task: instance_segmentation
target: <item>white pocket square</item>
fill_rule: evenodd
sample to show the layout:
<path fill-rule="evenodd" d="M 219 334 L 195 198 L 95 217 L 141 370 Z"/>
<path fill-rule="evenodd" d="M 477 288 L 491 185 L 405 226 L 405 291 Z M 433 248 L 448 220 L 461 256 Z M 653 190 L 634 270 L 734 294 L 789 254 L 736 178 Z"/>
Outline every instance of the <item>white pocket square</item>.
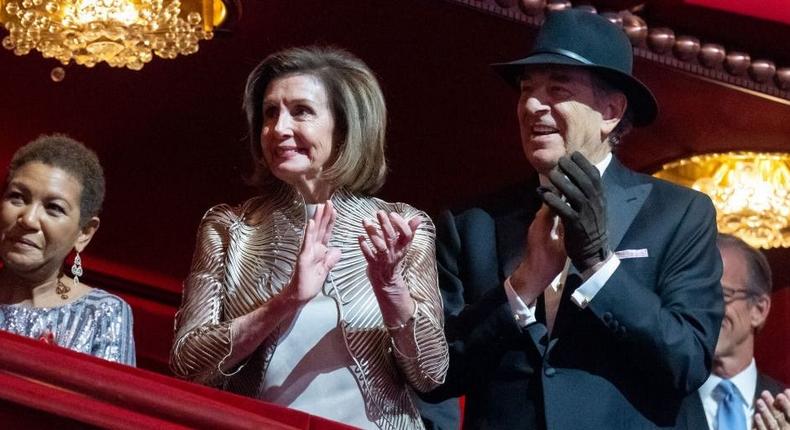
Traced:
<path fill-rule="evenodd" d="M 645 258 L 649 256 L 646 247 L 641 249 L 630 249 L 615 251 L 615 255 L 620 259 Z"/>

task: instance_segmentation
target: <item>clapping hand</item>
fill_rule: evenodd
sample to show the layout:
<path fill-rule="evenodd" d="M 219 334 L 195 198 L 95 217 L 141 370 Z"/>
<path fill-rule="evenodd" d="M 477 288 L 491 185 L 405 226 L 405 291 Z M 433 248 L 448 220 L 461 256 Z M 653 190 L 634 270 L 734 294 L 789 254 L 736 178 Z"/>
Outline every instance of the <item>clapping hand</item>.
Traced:
<path fill-rule="evenodd" d="M 408 250 L 414 236 L 421 222 L 421 217 L 417 216 L 407 221 L 394 212 L 387 214 L 383 211 L 377 211 L 378 226 L 368 220 L 364 220 L 364 227 L 372 246 L 368 244 L 365 236 L 361 234 L 358 238 L 361 250 L 368 263 L 367 273 L 371 282 L 376 289 L 382 289 L 386 291 L 388 287 L 392 286 L 400 275 L 401 264 Z"/>
<path fill-rule="evenodd" d="M 293 297 L 300 303 L 307 302 L 318 294 L 321 290 L 329 272 L 340 259 L 340 250 L 328 246 L 337 213 L 330 200 L 325 204 L 319 204 L 314 215 L 307 223 L 301 249 L 298 256 L 291 285 Z"/>
<path fill-rule="evenodd" d="M 756 405 L 754 417 L 754 429 L 759 430 L 790 430 L 790 389 L 786 389 L 783 393 L 780 393 L 774 398 L 769 391 L 764 391 L 756 401 Z"/>
<path fill-rule="evenodd" d="M 403 327 L 409 320 L 416 310 L 416 305 L 401 275 L 402 264 L 416 232 L 422 221 L 421 216 L 416 216 L 407 221 L 394 212 L 387 214 L 383 211 L 378 211 L 376 215 L 378 226 L 368 219 L 363 222 L 367 237 L 361 234 L 358 238 L 361 251 L 368 263 L 367 274 L 371 283 L 385 323 L 389 327 Z M 372 246 L 367 243 L 368 237 Z"/>
<path fill-rule="evenodd" d="M 512 286 L 519 295 L 530 303 L 537 298 L 558 274 L 562 271 L 566 261 L 566 255 L 563 242 L 564 233 L 562 224 L 555 224 L 556 220 L 548 206 L 543 205 L 537 213 L 528 230 L 526 249 L 523 259 L 511 275 L 510 280 Z"/>
<path fill-rule="evenodd" d="M 413 324 L 418 307 L 412 298 L 409 290 L 401 275 L 403 262 L 417 230 L 423 219 L 418 215 L 407 221 L 395 212 L 388 213 L 379 210 L 376 214 L 378 226 L 368 219 L 363 222 L 367 237 L 361 234 L 358 238 L 361 251 L 367 261 L 367 274 L 373 288 L 385 326 L 393 337 L 393 341 L 398 345 L 394 350 L 408 357 L 416 357 L 417 347 L 411 330 L 403 330 Z M 368 237 L 372 247 L 367 242 Z"/>
<path fill-rule="evenodd" d="M 568 156 L 561 157 L 556 168 L 550 172 L 548 178 L 557 190 L 541 189 L 541 196 L 544 201 L 563 221 L 565 250 L 576 268 L 583 272 L 604 261 L 611 253 L 608 243 L 606 219 L 606 206 L 601 177 L 597 169 L 578 151 Z"/>

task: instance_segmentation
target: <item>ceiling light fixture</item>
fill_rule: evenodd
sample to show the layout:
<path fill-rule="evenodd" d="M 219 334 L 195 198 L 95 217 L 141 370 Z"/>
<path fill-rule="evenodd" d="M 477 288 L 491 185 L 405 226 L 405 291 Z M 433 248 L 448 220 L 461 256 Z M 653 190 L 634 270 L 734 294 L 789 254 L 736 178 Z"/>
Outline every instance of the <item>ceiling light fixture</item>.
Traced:
<path fill-rule="evenodd" d="M 225 20 L 227 12 L 226 4 L 220 0 L 0 0 L 0 21 L 9 33 L 2 41 L 2 46 L 18 55 L 25 55 L 36 49 L 46 58 L 53 58 L 66 65 L 73 61 L 77 64 L 91 68 L 102 61 L 113 67 L 124 67 L 138 71 L 155 56 L 168 59 L 197 52 L 199 40 L 210 40 L 213 36 L 213 30 Z"/>
<path fill-rule="evenodd" d="M 753 246 L 763 248 L 790 247 L 790 153 L 729 152 L 725 153 L 698 155 L 664 165 L 654 176 L 696 189 L 710 196 L 717 210 L 717 222 L 719 231 L 737 236 Z"/>

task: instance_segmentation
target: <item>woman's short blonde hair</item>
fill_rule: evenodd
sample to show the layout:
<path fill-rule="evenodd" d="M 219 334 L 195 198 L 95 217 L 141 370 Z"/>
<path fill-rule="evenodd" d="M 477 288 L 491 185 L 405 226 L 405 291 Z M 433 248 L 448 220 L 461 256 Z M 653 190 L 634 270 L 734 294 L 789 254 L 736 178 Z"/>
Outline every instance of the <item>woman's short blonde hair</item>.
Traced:
<path fill-rule="evenodd" d="M 351 191 L 369 194 L 376 192 L 383 185 L 387 171 L 385 155 L 386 108 L 382 91 L 374 74 L 359 58 L 344 50 L 331 47 L 308 46 L 282 50 L 266 57 L 249 75 L 245 89 L 244 104 L 249 129 L 250 149 L 254 164 L 254 171 L 250 180 L 255 185 L 265 187 L 277 182 L 263 158 L 260 139 L 263 124 L 262 107 L 264 94 L 271 81 L 287 76 L 305 74 L 320 80 L 326 90 L 335 125 L 335 135 L 333 141 L 334 158 L 329 167 L 324 169 L 321 176 L 336 187 L 345 187 Z"/>

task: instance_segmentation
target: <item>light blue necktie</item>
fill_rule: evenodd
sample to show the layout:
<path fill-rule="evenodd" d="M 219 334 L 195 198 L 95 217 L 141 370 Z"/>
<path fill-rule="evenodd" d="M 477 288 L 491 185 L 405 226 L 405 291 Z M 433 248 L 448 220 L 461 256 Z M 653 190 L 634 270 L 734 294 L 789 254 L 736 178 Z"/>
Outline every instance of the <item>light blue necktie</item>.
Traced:
<path fill-rule="evenodd" d="M 718 407 L 716 415 L 718 430 L 746 430 L 745 424 L 746 420 L 740 395 L 737 388 L 729 379 L 723 379 L 716 388 L 719 392 L 720 396 L 718 402 Z"/>

